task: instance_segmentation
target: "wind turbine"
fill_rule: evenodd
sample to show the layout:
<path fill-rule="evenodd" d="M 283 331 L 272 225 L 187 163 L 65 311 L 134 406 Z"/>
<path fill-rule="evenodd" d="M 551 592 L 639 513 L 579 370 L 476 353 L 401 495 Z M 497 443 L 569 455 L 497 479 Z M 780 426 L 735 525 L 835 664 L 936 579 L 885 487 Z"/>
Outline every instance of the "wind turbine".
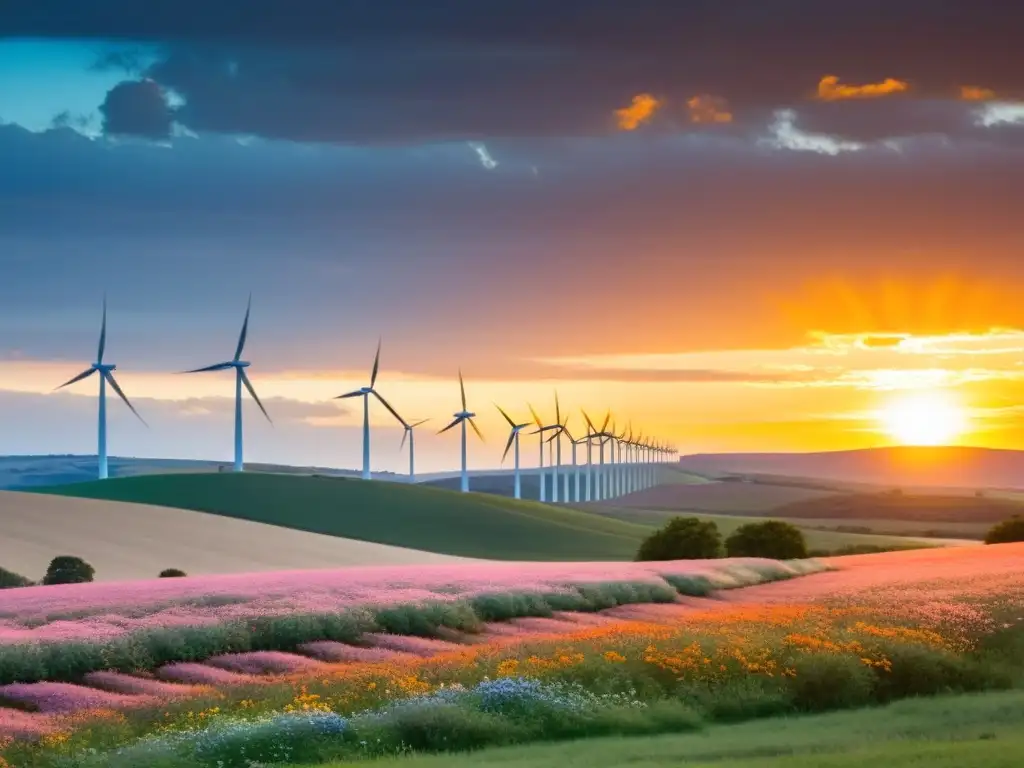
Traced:
<path fill-rule="evenodd" d="M 371 373 L 370 384 L 359 389 L 336 397 L 333 399 L 342 399 L 358 397 L 363 397 L 363 454 L 362 479 L 367 480 L 371 479 L 370 460 L 369 402 L 369 398 L 371 394 L 377 398 L 399 422 L 405 426 L 405 422 L 392 407 L 379 393 L 374 387 L 378 372 L 381 347 L 381 342 L 379 341 Z"/>
<path fill-rule="evenodd" d="M 482 441 L 483 437 L 473 418 L 476 414 L 468 411 L 463 378 L 460 369 L 459 378 L 462 410 L 454 414 L 455 418 L 450 424 L 437 433 L 441 434 L 458 425 L 462 424 L 461 437 L 461 458 L 462 462 L 460 490 L 467 493 L 469 489 L 467 463 L 467 436 L 466 425 L 467 421 Z"/>
<path fill-rule="evenodd" d="M 411 424 L 401 421 L 404 429 L 402 441 L 400 445 L 400 451 L 408 438 L 409 444 L 409 483 L 415 483 L 414 446 L 414 429 L 431 419 L 427 418 Z"/>
<path fill-rule="evenodd" d="M 556 504 L 559 500 L 559 475 L 561 467 L 561 436 L 565 429 L 568 417 L 563 421 L 561 417 L 559 399 L 556 390 L 555 395 L 556 417 L 555 423 L 546 427 L 554 433 L 548 438 L 547 443 L 554 443 L 555 451 L 555 459 L 550 462 L 552 466 L 552 502 Z M 566 474 L 564 486 L 563 500 L 568 501 L 568 478 Z"/>
<path fill-rule="evenodd" d="M 108 479 L 108 474 L 106 403 L 106 385 L 108 384 L 125 403 L 136 417 L 145 425 L 145 422 L 123 392 L 113 375 L 117 365 L 103 362 L 106 338 L 106 296 L 103 300 L 102 322 L 96 361 L 88 368 L 58 387 L 54 391 L 61 389 L 89 377 L 99 371 L 98 436 L 98 479 Z"/>
<path fill-rule="evenodd" d="M 577 459 L 577 449 L 580 444 L 587 443 L 589 454 L 590 439 L 589 428 L 586 436 L 579 438 L 574 438 L 566 426 L 563 426 L 563 432 L 569 440 L 572 450 L 572 463 L 574 475 L 574 501 L 578 504 L 581 500 L 581 477 L 580 468 Z M 570 498 L 568 490 L 568 475 L 566 475 L 566 501 Z"/>
<path fill-rule="evenodd" d="M 246 340 L 251 307 L 251 294 L 250 294 L 245 317 L 238 341 L 235 354 L 231 361 L 224 362 L 184 372 L 191 373 L 217 371 L 234 369 L 236 382 L 235 391 L 235 440 L 234 471 L 239 472 L 243 471 L 242 404 L 242 387 L 245 387 L 268 421 L 272 423 L 268 414 L 257 394 L 245 371 L 252 363 L 240 359 L 242 354 Z"/>
<path fill-rule="evenodd" d="M 597 431 L 587 413 L 581 409 L 581 412 L 584 417 L 587 427 L 586 439 L 587 449 L 587 465 L 585 489 L 585 501 L 589 502 L 596 499 L 596 489 L 594 481 L 594 473 L 592 455 L 593 440 Z"/>
<path fill-rule="evenodd" d="M 510 449 L 514 446 L 514 498 L 521 499 L 520 454 L 520 446 L 519 437 L 521 430 L 530 425 L 530 422 L 520 424 L 516 424 L 505 411 L 501 407 L 496 405 L 497 408 L 511 427 L 509 438 L 502 457 L 502 463 L 507 456 Z"/>
<path fill-rule="evenodd" d="M 598 438 L 599 454 L 599 464 L 596 479 L 595 496 L 595 500 L 602 500 L 607 498 L 610 490 L 605 464 L 605 445 L 609 440 L 614 439 L 614 434 L 607 431 L 611 416 L 610 409 L 606 414 L 604 421 L 600 430 L 595 430 L 591 436 L 593 438 Z"/>
<path fill-rule="evenodd" d="M 543 462 L 544 458 L 544 445 L 545 441 L 544 434 L 550 427 L 544 425 L 539 416 L 531 404 L 527 404 L 536 425 L 539 428 L 529 434 L 538 434 L 539 456 L 538 474 L 539 484 L 539 501 L 545 502 L 545 478 L 543 470 L 544 466 Z"/>

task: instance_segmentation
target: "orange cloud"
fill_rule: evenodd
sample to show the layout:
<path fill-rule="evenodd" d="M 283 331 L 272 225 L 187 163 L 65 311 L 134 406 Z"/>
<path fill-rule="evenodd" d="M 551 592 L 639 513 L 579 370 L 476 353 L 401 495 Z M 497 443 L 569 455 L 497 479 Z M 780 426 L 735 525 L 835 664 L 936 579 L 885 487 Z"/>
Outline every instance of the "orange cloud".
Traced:
<path fill-rule="evenodd" d="M 722 98 L 705 94 L 692 97 L 687 102 L 691 122 L 701 124 L 728 123 L 732 122 L 732 115 L 728 108 L 727 102 Z"/>
<path fill-rule="evenodd" d="M 631 104 L 627 107 L 615 110 L 614 114 L 619 128 L 625 131 L 631 131 L 648 122 L 662 105 L 661 101 L 649 93 L 642 93 L 633 97 Z"/>
<path fill-rule="evenodd" d="M 978 86 L 960 86 L 960 98 L 964 100 L 973 101 L 986 101 L 994 99 L 996 95 L 994 91 L 990 89 Z"/>
<path fill-rule="evenodd" d="M 827 101 L 850 99 L 875 98 L 901 92 L 908 90 L 909 86 L 907 82 L 888 77 L 883 82 L 858 85 L 840 84 L 838 76 L 830 75 L 821 78 L 817 91 L 818 98 Z"/>

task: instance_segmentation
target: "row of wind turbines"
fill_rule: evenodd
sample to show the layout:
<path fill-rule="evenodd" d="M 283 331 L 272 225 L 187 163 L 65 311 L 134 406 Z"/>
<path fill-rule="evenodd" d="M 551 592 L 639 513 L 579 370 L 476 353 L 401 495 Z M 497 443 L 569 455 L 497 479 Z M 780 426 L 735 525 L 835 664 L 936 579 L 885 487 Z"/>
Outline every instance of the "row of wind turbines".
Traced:
<path fill-rule="evenodd" d="M 514 454 L 513 496 L 522 499 L 520 436 L 530 426 L 536 427 L 530 434 L 538 435 L 539 457 L 539 501 L 547 501 L 547 483 L 544 460 L 547 445 L 551 502 L 579 502 L 603 500 L 638 491 L 655 484 L 657 464 L 672 460 L 677 451 L 667 443 L 633 432 L 632 426 L 617 432 L 608 411 L 599 429 L 585 411 L 581 411 L 587 430 L 577 438 L 568 428 L 569 416 L 563 417 L 558 397 L 555 393 L 555 422 L 546 425 L 532 406 L 528 405 L 532 420 L 518 424 L 501 406 L 495 406 L 509 425 L 510 431 L 502 457 L 503 464 L 512 450 Z M 114 377 L 115 364 L 104 362 L 107 330 L 107 305 L 104 297 L 100 337 L 96 360 L 91 366 L 59 386 L 57 391 L 99 373 L 98 440 L 98 478 L 108 478 L 106 390 L 108 384 L 138 419 L 146 424 Z M 430 420 L 406 421 L 375 387 L 380 367 L 381 345 L 379 341 L 368 385 L 333 399 L 363 398 L 362 478 L 371 480 L 369 415 L 371 396 L 377 399 L 404 429 L 400 450 L 408 443 L 409 467 L 408 482 L 415 482 L 415 429 Z M 234 471 L 243 472 L 242 391 L 244 387 L 270 423 L 270 417 L 246 372 L 252 363 L 241 358 L 247 338 L 251 306 L 250 296 L 234 356 L 230 360 L 182 372 L 195 373 L 235 370 Z M 464 381 L 460 370 L 459 377 L 461 408 L 439 434 L 461 426 L 461 491 L 469 492 L 469 477 L 467 465 L 467 424 L 482 441 L 483 436 L 474 419 L 477 414 L 468 410 Z M 562 463 L 563 440 L 571 447 L 572 462 L 568 465 Z M 578 448 L 586 446 L 586 463 L 578 462 Z M 596 446 L 598 462 L 593 460 Z"/>

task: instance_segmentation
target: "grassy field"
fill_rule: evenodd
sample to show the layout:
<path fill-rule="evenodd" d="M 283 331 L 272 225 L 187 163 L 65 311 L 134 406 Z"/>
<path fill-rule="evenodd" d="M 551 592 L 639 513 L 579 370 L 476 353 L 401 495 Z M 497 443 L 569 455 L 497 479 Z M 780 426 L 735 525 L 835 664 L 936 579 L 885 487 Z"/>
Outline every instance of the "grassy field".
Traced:
<path fill-rule="evenodd" d="M 715 726 L 700 733 L 646 737 L 589 739 L 558 744 L 484 750 L 465 755 L 446 755 L 391 759 L 373 763 L 379 768 L 466 768 L 484 766 L 507 768 L 545 768 L 554 764 L 566 768 L 615 768 L 624 764 L 637 768 L 659 768 L 671 766 L 715 766 L 721 768 L 846 768 L 879 765 L 895 768 L 926 766 L 933 768 L 1015 768 L 1024 762 L 1024 691 L 1012 691 L 907 700 L 876 708 L 798 717 L 776 718 L 734 725 Z M 332 763 L 333 768 L 366 763 Z"/>
<path fill-rule="evenodd" d="M 467 494 L 395 483 L 373 482 L 345 478 L 309 477 L 253 473 L 199 473 L 129 477 L 37 489 L 39 493 L 132 502 L 194 510 L 334 536 L 461 556 L 505 560 L 631 560 L 649 527 L 585 512 L 482 494 Z"/>
<path fill-rule="evenodd" d="M 804 531 L 810 547 L 820 549 L 833 549 L 851 544 L 875 544 L 881 546 L 905 543 L 907 538 L 930 539 L 981 540 L 990 527 L 988 523 L 935 523 L 910 520 L 899 520 L 815 518 L 795 518 L 789 520 Z M 609 504 L 591 508 L 597 513 L 628 522 L 658 526 L 674 516 L 690 514 L 683 511 L 615 507 Z M 747 515 L 694 513 L 699 519 L 714 521 L 725 537 L 743 524 L 771 519 L 787 519 L 782 515 Z"/>
<path fill-rule="evenodd" d="M 582 507 L 601 506 L 608 502 L 615 506 L 672 511 L 682 510 L 715 514 L 762 514 L 785 504 L 812 499 L 826 498 L 835 495 L 837 491 L 798 486 L 763 483 L 724 482 L 664 484 L 606 502 L 593 502 Z"/>
<path fill-rule="evenodd" d="M 886 493 L 858 493 L 795 501 L 775 508 L 772 515 L 784 518 L 828 518 L 842 520 L 853 519 L 883 521 L 914 521 L 919 524 L 948 523 L 969 523 L 989 527 L 1016 514 L 1024 513 L 1024 504 L 1017 500 L 984 496 L 952 496 L 928 494 Z"/>

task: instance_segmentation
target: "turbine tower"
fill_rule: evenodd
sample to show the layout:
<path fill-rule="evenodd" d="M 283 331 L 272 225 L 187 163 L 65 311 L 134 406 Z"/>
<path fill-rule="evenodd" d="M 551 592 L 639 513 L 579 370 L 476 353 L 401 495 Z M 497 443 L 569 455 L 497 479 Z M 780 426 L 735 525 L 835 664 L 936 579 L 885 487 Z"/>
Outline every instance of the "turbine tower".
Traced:
<path fill-rule="evenodd" d="M 135 416 L 145 425 L 145 422 L 128 399 L 114 377 L 113 372 L 116 368 L 115 364 L 103 362 L 106 338 L 106 300 L 104 296 L 101 329 L 96 360 L 91 366 L 55 389 L 54 392 L 89 377 L 99 371 L 98 434 L 98 479 L 108 479 L 106 400 L 106 385 L 108 384 L 125 403 Z"/>
<path fill-rule="evenodd" d="M 217 371 L 235 369 L 235 435 L 234 471 L 239 472 L 243 471 L 242 388 L 244 386 L 269 422 L 272 423 L 269 416 L 245 371 L 252 364 L 247 361 L 242 361 L 241 356 L 246 342 L 248 325 L 251 307 L 251 294 L 250 294 L 245 317 L 238 341 L 235 354 L 231 361 L 224 362 L 184 372 L 193 373 Z"/>
<path fill-rule="evenodd" d="M 371 479 L 370 460 L 369 400 L 370 395 L 375 396 L 404 427 L 405 422 L 392 407 L 379 393 L 375 388 L 375 384 L 379 368 L 381 344 L 379 340 L 370 378 L 370 384 L 359 389 L 336 397 L 333 399 L 342 399 L 358 397 L 363 397 L 363 454 L 362 479 L 367 480 Z"/>
<path fill-rule="evenodd" d="M 606 414 L 604 421 L 600 430 L 593 430 L 592 438 L 598 438 L 599 456 L 599 462 L 596 477 L 594 500 L 602 500 L 608 498 L 609 489 L 608 476 L 605 465 L 605 445 L 609 440 L 614 439 L 614 434 L 607 431 L 609 422 L 611 418 L 610 409 Z M 589 426 L 594 426 L 590 422 Z"/>
<path fill-rule="evenodd" d="M 538 434 L 539 455 L 538 475 L 539 483 L 539 501 L 545 502 L 545 478 L 543 470 L 544 466 L 544 446 L 545 442 L 544 433 L 550 429 L 550 426 L 545 426 L 531 404 L 527 404 L 535 423 L 538 428 L 529 434 Z"/>
<path fill-rule="evenodd" d="M 476 414 L 468 411 L 463 378 L 460 369 L 459 378 L 462 410 L 454 414 L 455 418 L 450 424 L 437 433 L 441 434 L 461 423 L 461 477 L 460 490 L 467 493 L 469 489 L 467 463 L 467 436 L 466 425 L 467 421 L 482 441 L 483 437 L 473 418 Z"/>
<path fill-rule="evenodd" d="M 569 439 L 572 451 L 572 462 L 574 478 L 574 487 L 573 500 L 577 503 L 581 502 L 581 474 L 579 465 L 577 459 L 577 449 L 580 444 L 587 443 L 589 450 L 590 437 L 589 433 L 583 437 L 579 438 L 574 438 L 566 425 L 563 429 L 564 435 Z M 568 475 L 566 475 L 567 481 L 566 500 L 568 501 L 570 497 L 568 490 Z"/>
<path fill-rule="evenodd" d="M 427 418 L 418 421 L 412 424 L 407 424 L 403 419 L 402 424 L 404 429 L 402 441 L 400 445 L 400 451 L 408 438 L 409 444 L 409 483 L 415 483 L 414 446 L 414 429 L 431 419 Z"/>
<path fill-rule="evenodd" d="M 502 464 L 507 456 L 510 449 L 514 446 L 514 499 L 521 499 L 520 455 L 520 444 L 519 437 L 521 430 L 530 425 L 530 422 L 520 424 L 516 424 L 505 411 L 501 407 L 496 405 L 497 408 L 510 426 L 511 430 L 502 458 Z"/>
<path fill-rule="evenodd" d="M 555 442 L 555 453 L 553 457 L 549 446 L 548 453 L 548 462 L 551 466 L 551 502 L 558 504 L 558 471 L 562 463 L 562 441 L 558 439 L 562 429 L 562 411 L 558 403 L 558 392 L 555 392 L 555 423 L 542 426 L 539 431 L 543 433 L 548 430 L 555 430 L 554 434 L 547 439 L 547 443 Z M 542 433 L 542 442 L 544 438 Z"/>

